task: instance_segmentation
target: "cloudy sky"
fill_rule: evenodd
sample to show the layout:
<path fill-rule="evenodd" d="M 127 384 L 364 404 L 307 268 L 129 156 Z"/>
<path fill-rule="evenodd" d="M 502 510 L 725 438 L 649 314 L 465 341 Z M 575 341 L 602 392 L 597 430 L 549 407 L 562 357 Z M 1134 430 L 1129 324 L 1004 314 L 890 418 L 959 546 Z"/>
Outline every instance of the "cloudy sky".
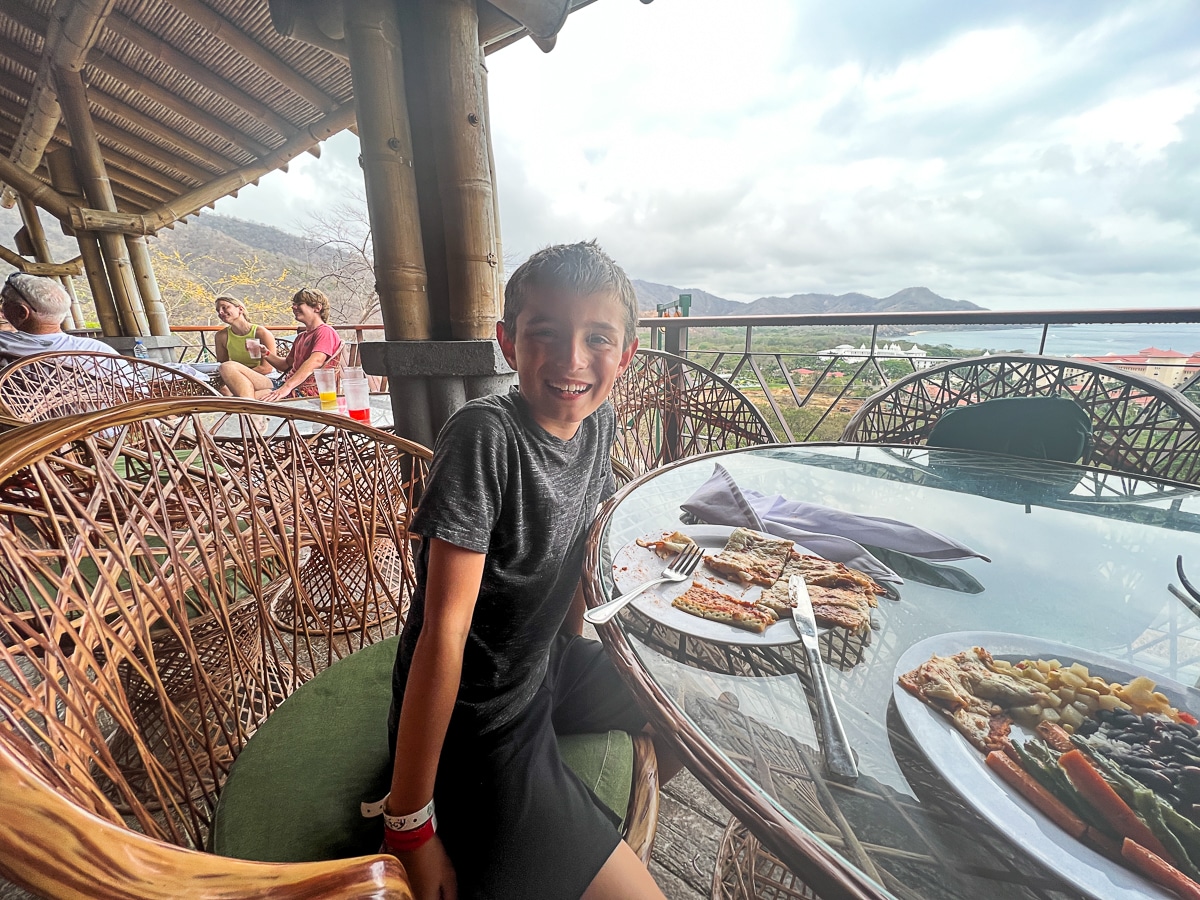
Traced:
<path fill-rule="evenodd" d="M 604 0 L 572 16 L 550 55 L 524 41 L 489 57 L 490 92 L 505 254 L 511 265 L 546 243 L 597 236 L 634 277 L 741 299 L 806 292 L 887 294 L 915 285 L 996 309 L 1200 305 L 1200 10 L 1193 0 L 1010 2 L 766 0 L 735 4 L 724 0 Z M 308 211 L 361 190 L 356 138 L 348 133 L 327 142 L 320 162 L 307 156 L 216 210 L 300 231 Z"/>

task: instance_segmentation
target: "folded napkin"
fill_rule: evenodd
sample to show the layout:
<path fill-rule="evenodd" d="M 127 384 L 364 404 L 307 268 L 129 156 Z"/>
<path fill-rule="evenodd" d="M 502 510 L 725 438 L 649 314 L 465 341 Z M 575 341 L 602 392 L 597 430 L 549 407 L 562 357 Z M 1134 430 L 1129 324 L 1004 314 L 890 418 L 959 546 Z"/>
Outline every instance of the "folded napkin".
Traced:
<path fill-rule="evenodd" d="M 863 547 L 867 544 L 931 560 L 949 560 L 976 557 L 988 561 L 987 557 L 944 535 L 893 519 L 856 514 L 825 506 L 740 489 L 725 468 L 717 464 L 711 477 L 680 507 L 687 513 L 708 524 L 746 527 L 791 540 L 809 553 L 840 562 L 866 573 L 879 581 L 903 583 L 902 578 Z"/>

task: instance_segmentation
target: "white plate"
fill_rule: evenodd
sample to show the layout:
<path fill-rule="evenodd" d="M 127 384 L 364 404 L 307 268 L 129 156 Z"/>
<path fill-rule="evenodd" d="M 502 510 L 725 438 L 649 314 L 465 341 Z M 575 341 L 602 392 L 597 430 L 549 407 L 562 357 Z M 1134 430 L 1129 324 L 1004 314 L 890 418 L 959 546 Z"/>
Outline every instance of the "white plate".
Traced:
<path fill-rule="evenodd" d="M 985 764 L 983 755 L 955 730 L 948 719 L 894 683 L 894 697 L 898 713 L 914 739 L 935 769 L 975 811 L 995 825 L 1012 843 L 1083 892 L 1099 900 L 1177 900 L 1175 895 L 1115 862 L 1110 861 L 1067 834 L 1006 785 Z M 1193 712 L 1200 707 L 1200 693 L 1173 681 L 1094 652 L 1028 636 L 985 632 L 959 632 L 937 635 L 913 645 L 900 657 L 894 673 L 896 678 L 927 661 L 933 655 L 949 656 L 978 645 L 996 657 L 1016 661 L 1023 659 L 1057 659 L 1065 665 L 1077 662 L 1109 681 L 1126 681 L 1142 673 L 1153 679 L 1175 706 Z M 1014 737 L 1029 736 L 1028 732 L 1014 725 Z"/>
<path fill-rule="evenodd" d="M 672 601 L 686 591 L 693 581 L 698 581 L 737 598 L 756 599 L 764 589 L 757 585 L 748 587 L 724 579 L 701 564 L 692 577 L 681 582 L 667 582 L 644 592 L 630 604 L 649 617 L 683 634 L 720 643 L 753 646 L 774 646 L 797 642 L 799 637 L 790 616 L 784 616 L 760 634 L 723 623 L 701 618 L 672 606 Z M 613 573 L 618 595 L 660 575 L 668 561 L 633 541 L 618 550 L 613 563 Z M 734 528 L 726 526 L 685 526 L 678 530 L 691 537 L 709 556 L 723 549 Z M 670 532 L 646 536 L 656 538 Z"/>

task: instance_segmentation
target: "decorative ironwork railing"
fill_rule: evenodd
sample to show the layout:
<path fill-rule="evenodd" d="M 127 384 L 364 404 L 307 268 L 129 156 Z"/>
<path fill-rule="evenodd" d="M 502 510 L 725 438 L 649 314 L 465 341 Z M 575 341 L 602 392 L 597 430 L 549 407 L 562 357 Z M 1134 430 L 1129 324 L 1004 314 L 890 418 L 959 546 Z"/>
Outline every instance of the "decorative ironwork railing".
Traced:
<path fill-rule="evenodd" d="M 997 311 L 821 314 L 784 316 L 644 317 L 639 322 L 643 345 L 685 356 L 731 381 L 759 407 L 782 441 L 838 440 L 847 422 L 866 398 L 915 370 L 973 353 L 945 348 L 941 351 L 911 350 L 914 344 L 939 345 L 937 329 L 973 330 L 990 326 L 1033 326 L 1042 330 L 1034 352 L 1056 355 L 1050 336 L 1051 327 L 1067 325 L 1108 326 L 1115 333 L 1139 325 L 1200 323 L 1200 308 L 1082 311 L 1001 312 Z M 1115 362 L 1121 368 L 1159 380 L 1200 402 L 1200 358 L 1174 353 L 1156 357 Z M 1004 330 L 996 330 L 996 346 L 1003 347 Z M 1100 345 L 1088 356 L 1101 357 L 1108 349 Z M 1195 347 L 1180 348 L 1200 352 L 1200 336 Z M 825 342 L 814 340 L 819 335 L 829 336 Z"/>

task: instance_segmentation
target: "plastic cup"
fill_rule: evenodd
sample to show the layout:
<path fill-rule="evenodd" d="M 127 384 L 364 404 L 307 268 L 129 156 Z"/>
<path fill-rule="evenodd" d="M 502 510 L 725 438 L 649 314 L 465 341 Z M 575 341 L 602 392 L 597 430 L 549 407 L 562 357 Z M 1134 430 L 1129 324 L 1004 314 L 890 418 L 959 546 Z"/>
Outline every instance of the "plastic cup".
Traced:
<path fill-rule="evenodd" d="M 263 345 L 256 339 L 247 339 L 245 345 L 248 355 L 253 359 L 261 359 L 263 352 Z"/>
<path fill-rule="evenodd" d="M 336 411 L 338 406 L 337 401 L 337 371 L 330 369 L 319 369 L 314 372 L 314 376 L 319 395 L 322 411 Z"/>
<path fill-rule="evenodd" d="M 350 418 L 369 424 L 371 418 L 369 382 L 364 378 L 356 379 L 345 378 L 343 382 L 343 389 Z"/>

